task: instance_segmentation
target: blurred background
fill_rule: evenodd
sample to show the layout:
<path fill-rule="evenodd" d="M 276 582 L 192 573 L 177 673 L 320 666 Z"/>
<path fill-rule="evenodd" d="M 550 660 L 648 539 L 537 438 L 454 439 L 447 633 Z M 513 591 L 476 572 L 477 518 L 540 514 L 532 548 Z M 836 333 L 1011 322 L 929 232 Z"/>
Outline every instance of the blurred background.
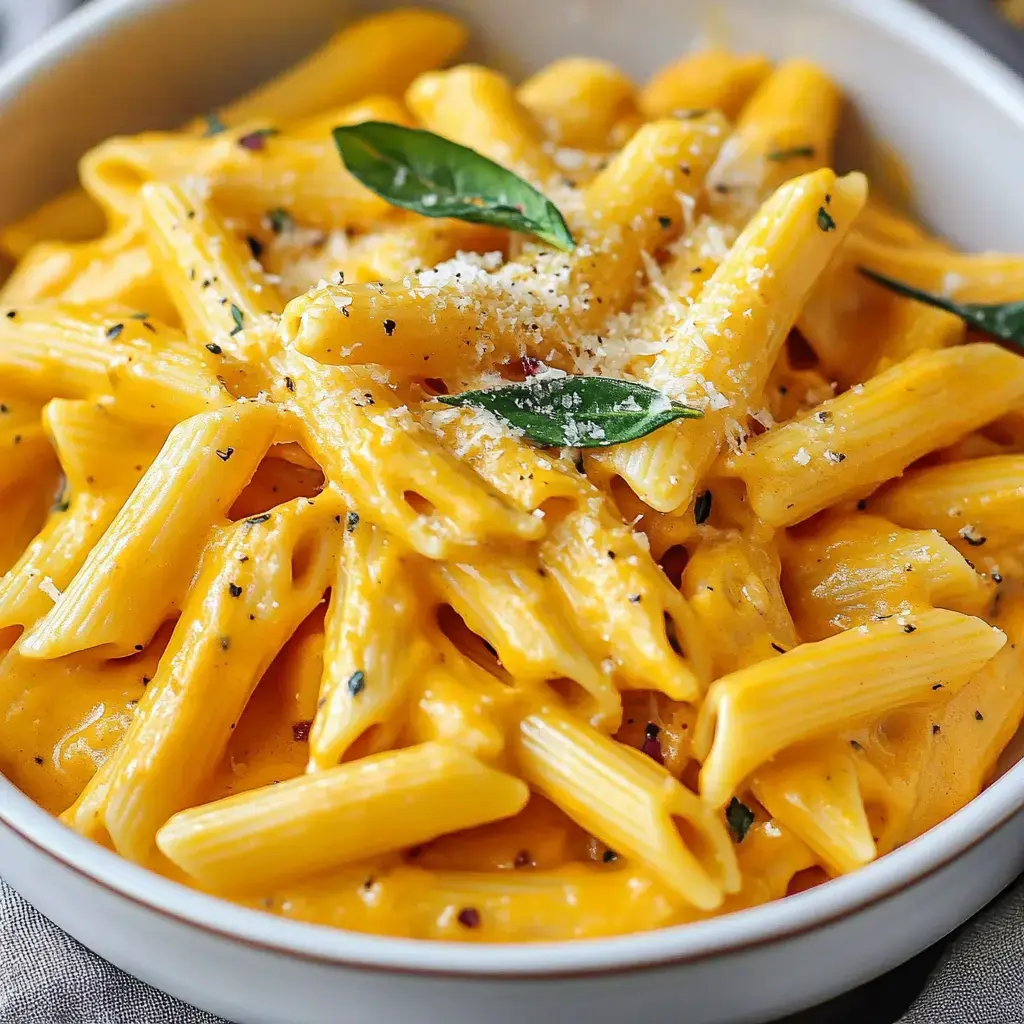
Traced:
<path fill-rule="evenodd" d="M 973 37 L 985 48 L 1024 75 L 1024 0 L 916 0 L 922 5 L 932 10 Z M 22 48 L 49 25 L 90 0 L 0 0 L 0 60 L 5 59 Z"/>

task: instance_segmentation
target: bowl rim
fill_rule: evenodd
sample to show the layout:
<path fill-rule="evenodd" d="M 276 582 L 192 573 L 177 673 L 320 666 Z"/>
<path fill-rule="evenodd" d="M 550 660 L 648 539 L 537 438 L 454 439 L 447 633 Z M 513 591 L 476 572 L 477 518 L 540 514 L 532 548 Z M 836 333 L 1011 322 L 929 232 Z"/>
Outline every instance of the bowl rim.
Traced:
<path fill-rule="evenodd" d="M 0 824 L 48 859 L 112 894 L 176 923 L 252 948 L 305 961 L 388 973 L 469 978 L 506 977 L 549 979 L 615 973 L 700 961 L 753 949 L 811 932 L 912 888 L 988 838 L 1024 807 L 1024 758 L 971 802 L 922 836 L 861 869 L 794 896 L 708 920 L 620 936 L 559 942 L 483 944 L 415 940 L 368 934 L 284 919 L 204 894 L 139 867 L 74 832 L 37 805 L 0 774 Z M 1024 129 L 1024 82 L 958 31 L 907 0 L 818 0 L 821 4 L 866 21 L 933 58 Z M 8 104 L 34 78 L 118 23 L 140 19 L 156 9 L 172 6 L 177 0 L 96 0 L 73 13 L 0 69 L 0 108 Z"/>

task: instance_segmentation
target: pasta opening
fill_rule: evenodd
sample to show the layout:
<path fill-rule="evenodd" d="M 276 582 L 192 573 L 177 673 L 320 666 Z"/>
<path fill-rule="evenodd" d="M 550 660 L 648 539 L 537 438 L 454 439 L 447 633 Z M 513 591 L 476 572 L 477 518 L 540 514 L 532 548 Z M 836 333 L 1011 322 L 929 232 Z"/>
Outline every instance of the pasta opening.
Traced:
<path fill-rule="evenodd" d="M 469 628 L 465 621 L 451 605 L 445 604 L 438 607 L 436 621 L 442 632 L 458 651 L 482 668 L 504 681 L 509 681 L 497 651 L 487 640 Z"/>
<path fill-rule="evenodd" d="M 432 396 L 449 394 L 449 389 L 443 379 L 434 377 L 424 378 L 420 381 L 421 388 L 428 394 Z"/>
<path fill-rule="evenodd" d="M 408 490 L 403 493 L 403 500 L 419 515 L 426 516 L 430 516 L 434 514 L 436 510 L 435 506 L 426 498 L 417 492 Z"/>
<path fill-rule="evenodd" d="M 819 361 L 817 356 L 804 337 L 798 331 L 794 330 L 789 333 L 786 344 L 786 355 L 790 368 L 794 370 L 805 370 L 812 369 L 818 366 Z"/>
<path fill-rule="evenodd" d="M 670 613 L 664 612 L 664 623 L 667 641 L 675 654 L 679 656 L 684 656 L 684 652 L 679 637 L 679 631 L 676 623 Z"/>
<path fill-rule="evenodd" d="M 659 561 L 660 566 L 674 588 L 678 590 L 681 586 L 683 573 L 689 560 L 689 554 L 683 544 L 676 544 L 667 549 Z"/>
<path fill-rule="evenodd" d="M 545 500 L 539 507 L 539 511 L 543 512 L 545 521 L 549 529 L 567 517 L 575 509 L 576 504 L 572 499 L 565 497 L 555 497 Z"/>
<path fill-rule="evenodd" d="M 718 880 L 721 875 L 718 852 L 704 831 L 687 818 L 679 816 L 673 816 L 674 823 L 682 841 L 712 879 Z"/>
<path fill-rule="evenodd" d="M 308 533 L 301 536 L 296 543 L 292 551 L 291 562 L 291 575 L 293 586 L 299 589 L 303 587 L 314 570 L 317 564 L 320 545 L 319 539 L 315 533 Z"/>
<path fill-rule="evenodd" d="M 789 883 L 786 890 L 786 895 L 791 896 L 811 889 L 828 881 L 830 877 L 824 869 L 818 866 L 814 866 L 800 871 L 794 874 Z"/>

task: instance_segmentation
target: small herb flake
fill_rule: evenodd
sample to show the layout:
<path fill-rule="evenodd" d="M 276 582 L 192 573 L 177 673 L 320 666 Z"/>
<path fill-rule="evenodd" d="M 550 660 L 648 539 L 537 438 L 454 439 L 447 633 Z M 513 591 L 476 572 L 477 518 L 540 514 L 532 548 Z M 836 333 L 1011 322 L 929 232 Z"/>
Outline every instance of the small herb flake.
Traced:
<path fill-rule="evenodd" d="M 114 340 L 120 336 L 124 329 L 124 323 L 116 323 L 107 328 L 105 332 L 105 337 L 109 340 Z"/>
<path fill-rule="evenodd" d="M 818 208 L 817 217 L 817 223 L 821 231 L 826 232 L 836 231 L 836 222 L 829 212 L 822 206 Z"/>
<path fill-rule="evenodd" d="M 212 137 L 222 133 L 227 130 L 227 127 L 220 117 L 218 111 L 211 111 L 203 116 L 206 123 L 206 128 L 203 134 L 204 137 Z"/>
<path fill-rule="evenodd" d="M 707 520 L 711 514 L 713 503 L 713 493 L 709 490 L 705 490 L 698 495 L 694 503 L 694 520 L 697 525 L 703 525 Z"/>
<path fill-rule="evenodd" d="M 293 217 L 283 208 L 279 207 L 267 211 L 267 219 L 274 234 L 278 235 L 290 230 L 294 225 Z"/>
<path fill-rule="evenodd" d="M 363 691 L 365 687 L 365 675 L 362 669 L 353 672 L 349 678 L 347 683 L 347 687 L 350 694 L 354 697 Z"/>
<path fill-rule="evenodd" d="M 232 337 L 243 330 L 244 322 L 244 315 L 241 309 L 236 305 L 233 302 L 230 307 L 231 314 L 235 325 L 230 334 Z"/>
<path fill-rule="evenodd" d="M 259 239 L 252 235 L 246 235 L 246 241 L 253 258 L 258 261 L 263 253 L 263 244 Z"/>
<path fill-rule="evenodd" d="M 346 514 L 345 523 L 345 528 L 347 533 L 352 533 L 358 525 L 360 520 L 360 516 L 357 512 L 351 511 Z"/>
<path fill-rule="evenodd" d="M 977 721 L 983 721 L 984 717 L 980 710 L 974 710 L 974 716 Z"/>
<path fill-rule="evenodd" d="M 393 319 L 385 319 L 383 322 L 383 327 L 386 335 L 390 337 L 394 334 L 397 324 Z"/>
<path fill-rule="evenodd" d="M 243 592 L 243 588 L 233 582 L 229 582 L 229 592 L 232 598 L 239 598 Z"/>
<path fill-rule="evenodd" d="M 779 149 L 772 151 L 767 154 L 767 159 L 776 162 L 785 162 L 794 159 L 814 159 L 816 152 L 813 146 L 799 146 L 785 149 Z"/>
<path fill-rule="evenodd" d="M 614 862 L 618 859 L 618 854 L 613 849 L 607 848 L 602 855 L 602 862 L 606 864 Z"/>
<path fill-rule="evenodd" d="M 295 391 L 295 385 L 294 381 L 290 376 L 286 376 L 284 379 L 285 386 L 288 391 L 294 393 Z"/>
<path fill-rule="evenodd" d="M 223 350 L 222 350 L 221 346 L 215 343 L 209 343 L 204 346 L 208 351 L 215 355 L 221 355 Z"/>
<path fill-rule="evenodd" d="M 755 815 L 751 809 L 737 798 L 733 797 L 726 810 L 726 821 L 736 843 L 742 843 L 755 819 Z"/>
<path fill-rule="evenodd" d="M 267 512 L 267 513 L 260 514 L 246 519 L 245 521 L 247 525 L 252 526 L 261 524 L 269 521 L 271 517 L 271 513 Z"/>
<path fill-rule="evenodd" d="M 771 642 L 771 646 L 773 650 L 780 654 L 786 654 L 786 649 L 777 643 L 775 642 Z"/>
<path fill-rule="evenodd" d="M 229 447 L 223 450 L 219 449 L 214 452 L 222 461 L 228 461 L 234 453 L 234 447 Z"/>

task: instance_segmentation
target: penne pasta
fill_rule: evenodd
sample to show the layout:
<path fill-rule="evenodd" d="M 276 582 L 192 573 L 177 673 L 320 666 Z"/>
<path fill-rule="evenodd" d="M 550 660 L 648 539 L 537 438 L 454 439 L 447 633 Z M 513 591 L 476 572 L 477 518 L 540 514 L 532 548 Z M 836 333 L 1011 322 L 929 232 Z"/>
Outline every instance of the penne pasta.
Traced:
<path fill-rule="evenodd" d="M 456 748 L 429 743 L 371 757 L 182 812 L 161 828 L 157 838 L 161 851 L 192 876 L 209 885 L 236 891 L 271 886 L 289 878 L 303 877 L 340 865 L 425 841 L 438 835 L 513 815 L 525 805 L 529 794 L 523 782 L 486 766 Z M 374 824 L 367 827 L 368 810 L 372 805 Z"/>
<path fill-rule="evenodd" d="M 953 442 L 1014 407 L 1024 392 L 1024 374 L 1015 356 L 989 343 L 917 353 L 869 381 L 751 442 L 745 453 L 726 456 L 722 470 L 745 481 L 754 512 L 765 522 L 775 527 L 795 524 L 841 500 L 868 495 L 879 483 L 898 475 L 915 459 Z"/>
<path fill-rule="evenodd" d="M 789 746 L 877 717 L 885 711 L 930 699 L 939 690 L 955 693 L 1000 650 L 1007 638 L 981 620 L 947 611 L 931 610 L 858 627 L 718 679 L 709 691 L 696 726 L 695 749 L 702 760 L 700 797 L 712 807 L 723 807 L 743 779 L 755 768 Z M 871 661 L 870 676 L 860 667 Z"/>

